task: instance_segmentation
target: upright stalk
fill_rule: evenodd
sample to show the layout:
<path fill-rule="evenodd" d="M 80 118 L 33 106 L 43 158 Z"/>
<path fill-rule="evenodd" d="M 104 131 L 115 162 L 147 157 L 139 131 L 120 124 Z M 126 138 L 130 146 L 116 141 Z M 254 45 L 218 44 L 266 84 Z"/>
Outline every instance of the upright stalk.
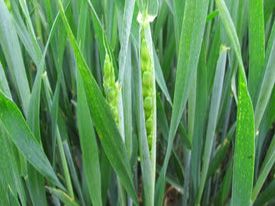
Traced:
<path fill-rule="evenodd" d="M 156 97 L 155 78 L 155 74 L 153 54 L 152 39 L 150 30 L 150 26 L 149 22 L 150 20 L 149 16 L 143 14 L 140 20 L 141 28 L 141 34 L 140 57 L 141 64 L 142 84 L 142 95 L 145 125 L 147 140 L 148 145 L 151 164 L 150 163 L 152 173 L 150 178 L 151 182 L 152 188 L 151 194 L 146 194 L 152 196 L 152 201 L 149 203 L 145 202 L 145 205 L 154 205 L 155 182 L 156 160 Z"/>
<path fill-rule="evenodd" d="M 112 61 L 106 50 L 104 65 L 103 85 L 106 98 L 111 110 L 115 121 L 121 135 L 123 141 L 125 142 L 124 132 L 123 111 L 122 98 L 121 91 L 121 87 L 119 83 L 115 81 L 115 75 L 113 66 Z M 118 183 L 118 205 L 125 206 L 126 206 L 126 195 L 121 183 L 120 183 L 119 179 L 117 179 Z"/>

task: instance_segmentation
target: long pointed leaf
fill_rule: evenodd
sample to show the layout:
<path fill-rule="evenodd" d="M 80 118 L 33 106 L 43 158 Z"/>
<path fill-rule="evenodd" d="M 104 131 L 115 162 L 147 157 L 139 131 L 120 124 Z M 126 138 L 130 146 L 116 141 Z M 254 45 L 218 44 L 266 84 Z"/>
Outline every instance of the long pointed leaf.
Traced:
<path fill-rule="evenodd" d="M 239 72 L 238 96 L 237 119 L 237 125 L 234 156 L 233 169 L 232 197 L 232 205 L 237 205 L 250 206 L 250 198 L 252 193 L 254 170 L 255 146 L 254 138 L 255 136 L 255 124 L 253 107 L 251 99 L 248 91 L 244 68 L 244 67 L 241 55 L 241 50 L 236 31 L 233 22 L 227 9 L 226 5 L 223 0 L 216 0 L 216 2 L 222 22 L 236 54 L 239 66 L 240 67 Z"/>
<path fill-rule="evenodd" d="M 12 21 L 12 18 L 3 0 L 0 0 L 0 43 L 2 47 L 9 67 L 15 82 L 16 88 L 18 89 L 20 98 L 24 109 L 24 113 L 27 113 L 30 95 L 30 91 L 23 60 L 21 50 L 15 28 Z"/>
<path fill-rule="evenodd" d="M 201 176 L 201 180 L 197 200 L 197 204 L 199 204 L 200 203 L 203 191 L 207 176 L 207 174 L 209 166 L 210 158 L 214 140 L 216 127 L 217 127 L 218 115 L 221 100 L 223 84 L 225 70 L 226 62 L 227 49 L 225 46 L 221 46 L 220 56 L 217 65 L 217 67 L 215 75 L 213 88 L 210 108 L 208 120 L 208 123 L 205 144 L 204 149 L 203 160 Z"/>
<path fill-rule="evenodd" d="M 6 131 L 8 135 L 16 146 L 23 154 L 28 161 L 43 175 L 47 177 L 53 184 L 62 188 L 63 187 L 59 181 L 52 168 L 46 156 L 42 150 L 41 147 L 35 139 L 32 133 L 26 123 L 21 113 L 15 104 L 1 93 L 0 94 L 0 115 L 1 127 Z"/>
<path fill-rule="evenodd" d="M 178 59 L 176 79 L 174 96 L 172 114 L 169 133 L 168 144 L 163 167 L 160 174 L 157 185 L 156 204 L 161 206 L 164 192 L 165 176 L 168 165 L 169 159 L 171 154 L 173 143 L 174 138 L 183 113 L 184 108 L 186 104 L 189 94 L 192 82 L 196 73 L 202 42 L 205 26 L 209 2 L 209 0 L 186 0 L 185 5 L 182 27 L 181 37 L 179 47 L 179 54 Z"/>
<path fill-rule="evenodd" d="M 79 72 L 80 72 L 83 82 L 90 112 L 93 121 L 96 129 L 100 137 L 101 142 L 107 156 L 111 164 L 119 177 L 120 180 L 127 191 L 132 198 L 137 204 L 137 197 L 134 186 L 131 172 L 130 168 L 130 164 L 125 147 L 120 136 L 118 129 L 116 126 L 115 121 L 111 118 L 112 114 L 108 105 L 101 92 L 84 59 L 81 53 L 74 36 L 71 30 L 66 17 L 64 11 L 61 1 L 59 1 L 60 10 L 65 27 L 71 44 L 74 51 Z"/>

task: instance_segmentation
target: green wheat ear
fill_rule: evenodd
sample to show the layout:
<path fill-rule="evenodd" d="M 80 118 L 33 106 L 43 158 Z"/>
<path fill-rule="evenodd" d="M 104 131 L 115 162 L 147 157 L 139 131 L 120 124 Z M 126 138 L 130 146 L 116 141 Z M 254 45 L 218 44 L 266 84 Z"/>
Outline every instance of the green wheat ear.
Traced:
<path fill-rule="evenodd" d="M 153 141 L 154 131 L 154 101 L 155 91 L 154 80 L 153 65 L 150 54 L 148 46 L 146 40 L 144 32 L 144 26 L 143 26 L 141 34 L 141 60 L 142 80 L 142 84 L 143 104 L 145 116 L 145 123 L 147 136 L 148 140 L 149 148 L 151 151 Z"/>
<path fill-rule="evenodd" d="M 119 97 L 120 87 L 119 83 L 115 81 L 115 77 L 114 68 L 110 58 L 108 54 L 106 53 L 105 57 L 104 66 L 103 84 L 104 90 L 106 97 L 108 103 L 111 109 L 112 114 L 117 125 L 118 127 L 119 125 L 119 109 L 118 111 Z"/>

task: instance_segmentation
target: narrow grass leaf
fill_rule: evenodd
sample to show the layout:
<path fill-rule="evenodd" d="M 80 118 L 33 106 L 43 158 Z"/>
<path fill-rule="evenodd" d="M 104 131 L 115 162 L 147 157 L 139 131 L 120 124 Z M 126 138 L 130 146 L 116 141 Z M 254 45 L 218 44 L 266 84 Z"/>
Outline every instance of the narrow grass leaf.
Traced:
<path fill-rule="evenodd" d="M 77 103 L 77 115 L 78 127 L 80 135 L 80 139 L 81 147 L 83 158 L 83 167 L 88 188 L 90 197 L 94 205 L 102 206 L 101 183 L 101 177 L 99 159 L 98 147 L 94 130 L 92 126 L 93 124 L 90 114 L 87 115 L 87 111 L 89 111 L 89 109 L 84 89 L 83 82 L 79 73 L 78 72 L 77 81 L 77 92 L 78 96 Z"/>
<path fill-rule="evenodd" d="M 208 172 L 207 177 L 208 175 L 208 178 L 213 175 L 214 175 L 217 170 L 222 164 L 222 163 L 226 158 L 228 154 L 228 152 L 230 148 L 230 144 L 234 136 L 236 127 L 236 124 L 233 124 L 233 125 L 228 132 L 228 133 L 222 144 L 220 144 L 218 148 L 217 148 L 212 160 L 209 166 Z"/>
<path fill-rule="evenodd" d="M 110 50 L 110 48 L 107 42 L 108 42 L 101 22 L 98 16 L 91 0 L 87 0 L 89 8 L 90 8 L 90 12 L 92 17 L 92 20 L 95 32 L 95 35 L 98 41 L 100 57 L 102 64 L 103 66 L 103 62 L 105 57 L 105 49 L 103 48 L 107 47 L 107 50 Z"/>
<path fill-rule="evenodd" d="M 177 46 L 180 40 L 180 36 L 182 29 L 182 21 L 184 13 L 185 12 L 181 12 L 184 11 L 185 3 L 188 0 L 184 0 L 180 1 L 173 1 L 173 10 L 171 11 L 175 11 L 173 13 L 174 21 L 175 37 L 177 44 L 176 44 Z M 178 48 L 177 49 L 178 51 Z"/>
<path fill-rule="evenodd" d="M 179 52 L 178 59 L 176 79 L 174 96 L 172 114 L 169 133 L 168 144 L 165 157 L 164 164 L 159 177 L 157 185 L 156 200 L 156 205 L 161 205 L 162 203 L 164 192 L 165 176 L 168 165 L 169 159 L 171 154 L 173 143 L 174 138 L 179 124 L 190 92 L 191 84 L 194 79 L 194 74 L 196 74 L 197 67 L 200 53 L 205 26 L 209 2 L 209 0 L 198 1 L 190 0 L 185 0 L 185 6 L 179 48 Z"/>
<path fill-rule="evenodd" d="M 258 178 L 254 187 L 252 195 L 252 201 L 253 203 L 256 199 L 260 191 L 266 180 L 269 173 L 274 165 L 275 161 L 275 134 L 272 138 L 272 141 L 269 147 L 262 165 L 259 177 Z"/>
<path fill-rule="evenodd" d="M 222 45 L 220 51 L 220 56 L 217 63 L 216 71 L 214 79 L 214 83 L 213 87 L 211 100 L 209 114 L 208 119 L 208 123 L 206 133 L 206 137 L 204 146 L 204 150 L 202 162 L 202 167 L 200 184 L 197 199 L 196 201 L 198 205 L 200 203 L 203 192 L 204 187 L 206 180 L 210 161 L 211 155 L 211 151 L 213 147 L 213 143 L 215 138 L 215 133 L 217 125 L 219 109 L 220 109 L 220 105 L 222 94 L 223 83 L 225 71 L 226 63 L 227 49 L 226 47 Z"/>
<path fill-rule="evenodd" d="M 226 5 L 223 0 L 216 0 L 216 4 L 218 8 L 221 19 L 234 50 L 237 57 L 237 60 L 240 68 L 239 71 L 238 97 L 237 118 L 237 124 L 235 144 L 234 152 L 233 171 L 232 196 L 232 205 L 238 205 L 249 206 L 252 192 L 253 184 L 254 169 L 255 149 L 255 124 L 253 107 L 251 99 L 248 91 L 244 68 L 244 67 L 241 55 L 241 50 L 236 31 L 232 20 Z"/>
<path fill-rule="evenodd" d="M 126 64 L 127 52 L 129 49 L 129 45 L 128 47 L 130 37 L 130 33 L 131 29 L 133 16 L 135 3 L 135 0 L 125 1 L 125 6 L 123 14 L 122 25 L 124 25 L 120 28 L 122 29 L 121 34 L 121 47 L 119 55 L 119 79 L 122 86 L 123 86 L 125 77 L 125 68 Z"/>
<path fill-rule="evenodd" d="M 255 202 L 254 205 L 255 206 L 262 206 L 269 202 L 270 200 L 274 199 L 275 193 L 275 180 L 273 177 L 273 179 L 258 197 Z"/>
<path fill-rule="evenodd" d="M 1 175 L 4 179 L 2 180 L 6 182 L 6 187 L 10 190 L 9 192 L 13 194 L 15 196 L 19 195 L 19 198 L 22 204 L 22 205 L 26 205 L 26 197 L 21 178 L 19 171 L 18 165 L 16 163 L 17 159 L 13 150 L 14 145 L 12 143 L 8 137 L 8 136 L 2 128 L 0 128 L 0 167 Z"/>
<path fill-rule="evenodd" d="M 259 87 L 264 70 L 265 54 L 265 40 L 264 21 L 264 17 L 263 0 L 252 0 L 248 2 L 249 6 L 249 68 L 248 85 L 252 100 L 253 100 L 254 104 L 255 104 L 255 100 L 254 100 L 257 89 Z"/>
<path fill-rule="evenodd" d="M 1 149 L 2 153 L 3 151 L 5 155 L 0 155 L 0 156 L 5 157 L 4 159 L 9 161 L 11 165 L 12 170 L 10 170 L 9 174 L 13 174 L 14 182 L 14 183 L 16 186 L 16 188 L 20 197 L 21 204 L 24 206 L 26 205 L 26 200 L 25 193 L 20 177 L 20 172 L 17 164 L 14 163 L 17 161 L 14 150 L 15 150 L 14 146 L 9 140 L 5 140 L 5 135 L 1 134 L 2 138 L 1 138 L 5 142 L 0 144 L 1 145 L 5 148 L 9 150 L 7 151 L 4 150 L 6 149 Z M 5 73 L 1 64 L 1 61 L 0 63 L 0 91 L 1 91 L 10 99 L 12 99 L 11 93 L 6 77 Z M 3 171 L 7 169 L 6 167 L 2 169 L 0 170 Z M 2 175 L 6 177 L 9 175 Z M 2 166 L 5 164 L 1 163 Z M 9 156 L 7 159 L 6 156 Z"/>
<path fill-rule="evenodd" d="M 19 9 L 19 6 L 15 0 L 11 1 L 12 4 L 14 23 L 16 30 L 17 33 L 23 45 L 36 65 L 38 67 L 42 54 L 40 47 L 38 43 L 37 39 L 36 39 L 32 29 L 28 27 L 30 25 L 32 28 L 32 24 L 25 25 L 25 23 Z M 29 20 L 29 16 L 28 14 L 28 18 Z"/>
<path fill-rule="evenodd" d="M 260 89 L 260 90 L 257 101 L 255 111 L 255 124 L 257 131 L 259 127 L 263 116 L 271 96 L 272 92 L 275 82 L 275 41 L 274 41 L 272 46 L 269 58 L 267 63 L 265 72 Z"/>
<path fill-rule="evenodd" d="M 10 14 L 3 0 L 0 0 L 0 43 L 4 52 L 8 65 L 12 74 L 12 77 L 18 91 L 21 102 L 23 106 L 24 112 L 26 115 L 28 108 L 30 96 L 30 91 L 27 77 L 24 64 L 20 46 L 19 42 L 13 22 Z"/>
<path fill-rule="evenodd" d="M 172 105 L 172 103 L 170 95 L 164 78 L 162 70 L 160 64 L 157 54 L 155 50 L 155 48 L 153 45 L 154 64 L 155 72 L 156 83 L 157 82 L 162 91 L 170 105 Z"/>
<path fill-rule="evenodd" d="M 30 98 L 29 106 L 28 110 L 27 119 L 28 123 L 32 130 L 32 131 L 39 142 L 41 141 L 40 132 L 40 103 L 41 87 L 42 77 L 45 65 L 45 59 L 46 55 L 51 39 L 53 33 L 59 16 L 58 14 L 53 24 L 44 50 L 43 53 L 39 50 L 36 51 L 36 55 L 39 59 L 39 62 L 35 62 L 38 69 L 35 79 Z M 38 46 L 38 42 L 34 41 L 34 47 Z"/>
<path fill-rule="evenodd" d="M 231 159 L 227 166 L 225 176 L 222 183 L 220 192 L 218 196 L 218 205 L 225 205 L 227 203 L 229 195 L 230 195 L 232 182 L 232 173 L 233 169 L 232 162 Z"/>
<path fill-rule="evenodd" d="M 206 46 L 204 42 L 202 49 L 200 57 L 199 65 L 197 73 L 197 78 L 195 83 L 193 95 L 195 94 L 195 103 L 189 101 L 188 108 L 189 110 L 189 106 L 195 105 L 195 109 L 194 126 L 193 135 L 190 134 L 188 135 L 191 142 L 192 147 L 191 154 L 191 173 L 193 189 L 194 194 L 197 194 L 199 186 L 200 179 L 201 163 L 203 148 L 203 137 L 205 132 L 207 117 L 207 112 L 209 104 L 208 92 L 208 83 L 207 81 L 209 77 L 209 71 L 208 67 L 206 63 Z"/>
<path fill-rule="evenodd" d="M 26 123 L 21 113 L 15 104 L 1 93 L 0 94 L 0 102 L 1 112 L 0 110 L 1 127 L 6 131 L 8 135 L 16 146 L 23 154 L 28 161 L 43 175 L 47 177 L 53 184 L 62 188 L 63 187 L 59 181 L 52 168 L 46 156 L 42 150 L 41 147 L 35 139 L 32 133 Z"/>
<path fill-rule="evenodd" d="M 273 44 L 275 40 L 275 22 L 270 26 L 272 27 L 271 30 L 267 44 L 266 50 L 266 54 L 265 58 L 267 59 L 270 55 L 271 50 L 273 46 Z"/>
<path fill-rule="evenodd" d="M 45 65 L 45 58 L 49 45 L 50 41 L 58 19 L 59 15 L 58 14 L 55 20 L 50 31 L 49 36 L 44 49 L 43 54 L 36 39 L 32 36 L 24 29 L 24 25 L 21 25 L 21 29 L 18 29 L 19 31 L 24 32 L 20 37 L 22 39 L 23 38 L 29 39 L 29 41 L 23 43 L 27 48 L 30 47 L 33 49 L 29 49 L 30 56 L 32 56 L 34 62 L 36 63 L 37 71 L 32 89 L 31 94 L 27 116 L 27 122 L 31 129 L 35 137 L 41 145 L 40 122 L 40 107 L 41 101 L 40 103 L 41 87 L 42 77 Z M 28 173 L 29 177 L 28 182 L 30 193 L 31 198 L 34 205 L 47 205 L 46 196 L 44 185 L 45 184 L 43 178 L 32 166 L 28 166 Z"/>
<path fill-rule="evenodd" d="M 73 160 L 72 153 L 70 149 L 69 144 L 67 140 L 65 140 L 63 144 L 64 148 L 64 150 L 68 164 L 68 166 L 70 170 L 71 177 L 74 185 L 74 187 L 77 193 L 79 200 L 81 204 L 81 205 L 85 205 L 85 203 L 81 189 L 80 182 L 78 177 L 77 172 L 74 161 Z"/>
<path fill-rule="evenodd" d="M 102 206 L 102 186 L 101 182 L 102 174 L 100 170 L 99 151 L 95 133 L 91 116 L 86 112 L 90 110 L 89 109 L 86 96 L 83 85 L 83 81 L 79 72 L 78 71 L 76 76 L 77 82 L 77 122 L 80 140 L 82 155 L 84 179 L 86 182 L 88 190 L 88 193 L 93 204 L 94 205 Z M 79 19 L 79 24 L 77 34 L 77 38 L 80 45 L 81 50 L 84 51 L 84 44 L 86 36 L 86 25 L 88 21 L 88 11 L 87 2 L 83 1 L 80 9 L 83 11 Z"/>
<path fill-rule="evenodd" d="M 125 147 L 120 136 L 119 132 L 114 120 L 108 117 L 112 116 L 110 109 L 99 88 L 86 63 L 81 53 L 71 29 L 69 25 L 66 17 L 64 11 L 61 1 L 59 1 L 59 6 L 64 24 L 71 44 L 75 54 L 77 65 L 78 70 L 82 77 L 89 108 L 92 119 L 96 129 L 100 137 L 101 142 L 105 152 L 110 162 L 118 176 L 123 185 L 131 197 L 132 197 L 133 201 L 137 203 L 137 197 L 134 186 L 131 172 L 130 168 L 130 164 Z"/>

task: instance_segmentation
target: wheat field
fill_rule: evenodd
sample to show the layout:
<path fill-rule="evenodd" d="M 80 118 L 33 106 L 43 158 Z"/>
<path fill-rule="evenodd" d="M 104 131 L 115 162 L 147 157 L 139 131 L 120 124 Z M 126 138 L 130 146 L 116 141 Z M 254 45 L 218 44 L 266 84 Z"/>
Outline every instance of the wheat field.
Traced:
<path fill-rule="evenodd" d="M 138 206 L 271 206 L 275 204 L 275 0 L 0 0 L 0 206 Z"/>

